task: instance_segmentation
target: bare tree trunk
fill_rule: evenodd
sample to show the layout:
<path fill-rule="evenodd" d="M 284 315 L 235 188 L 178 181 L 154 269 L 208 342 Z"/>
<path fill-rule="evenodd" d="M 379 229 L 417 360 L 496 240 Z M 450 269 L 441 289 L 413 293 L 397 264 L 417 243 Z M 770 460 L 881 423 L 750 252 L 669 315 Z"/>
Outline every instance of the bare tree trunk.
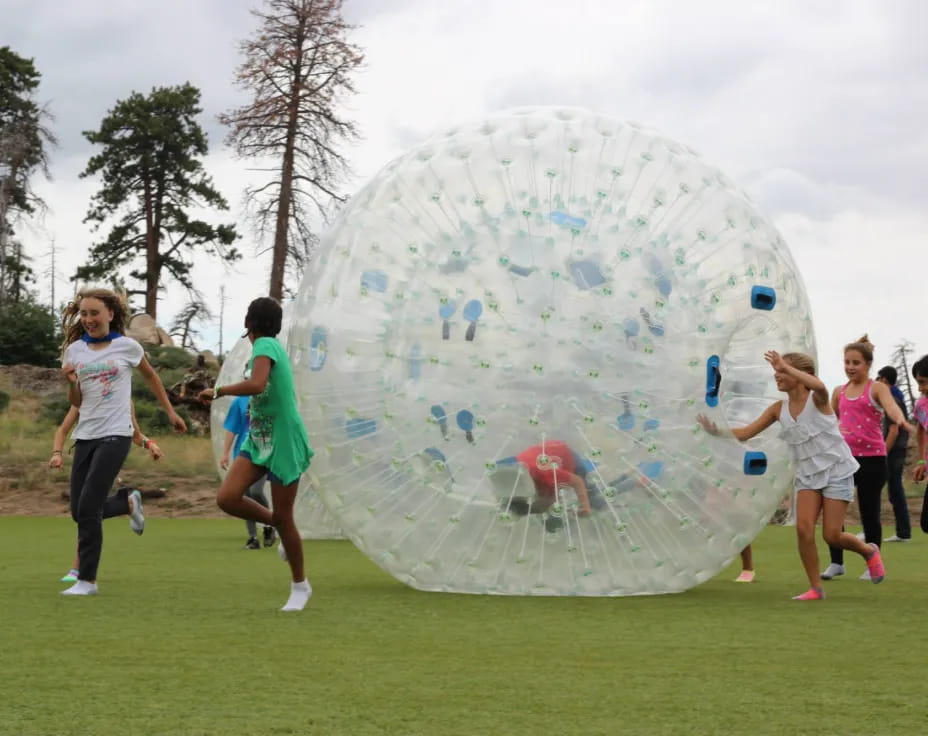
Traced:
<path fill-rule="evenodd" d="M 294 166 L 294 151 L 298 120 L 299 104 L 299 89 L 295 83 L 291 91 L 291 98 L 288 115 L 286 139 L 281 174 L 280 190 L 277 211 L 269 296 L 279 301 L 283 298 L 285 268 L 288 251 L 289 218 L 291 209 Z"/>
<path fill-rule="evenodd" d="M 151 182 L 146 178 L 144 186 L 144 204 L 146 220 L 146 288 L 145 292 L 146 302 L 145 311 L 157 323 L 158 258 L 159 254 L 157 231 L 153 218 Z"/>

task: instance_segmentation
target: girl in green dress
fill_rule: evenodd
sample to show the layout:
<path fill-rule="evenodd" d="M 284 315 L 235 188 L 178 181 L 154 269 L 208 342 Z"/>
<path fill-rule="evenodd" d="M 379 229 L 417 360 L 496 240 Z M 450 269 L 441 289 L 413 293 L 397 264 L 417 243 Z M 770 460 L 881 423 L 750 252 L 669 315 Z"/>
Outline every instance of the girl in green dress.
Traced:
<path fill-rule="evenodd" d="M 263 297 L 251 301 L 245 319 L 247 334 L 253 345 L 253 353 L 249 364 L 250 378 L 234 384 L 205 389 L 200 394 L 201 400 L 210 401 L 221 396 L 252 396 L 249 407 L 250 431 L 217 494 L 217 503 L 222 510 L 234 516 L 276 528 L 281 541 L 279 551 L 290 566 L 292 574 L 291 595 L 281 611 L 298 611 L 305 607 L 313 591 L 305 575 L 301 539 L 292 515 L 300 477 L 309 465 L 313 455 L 302 420 L 298 412 L 291 369 L 287 353 L 276 337 L 281 328 L 282 308 L 275 299 Z M 248 488 L 265 473 L 271 484 L 273 512 L 244 495 Z"/>

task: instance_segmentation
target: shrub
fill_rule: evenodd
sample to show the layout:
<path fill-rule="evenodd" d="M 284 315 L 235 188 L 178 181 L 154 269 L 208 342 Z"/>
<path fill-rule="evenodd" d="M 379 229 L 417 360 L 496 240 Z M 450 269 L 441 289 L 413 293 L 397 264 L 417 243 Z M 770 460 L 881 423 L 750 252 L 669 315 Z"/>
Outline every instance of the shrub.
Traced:
<path fill-rule="evenodd" d="M 58 365 L 59 349 L 59 339 L 57 334 L 55 317 L 45 307 L 29 300 L 0 305 L 0 364 L 7 365 L 27 364 L 44 367 L 53 367 Z"/>
<path fill-rule="evenodd" d="M 181 369 L 182 373 L 187 371 L 193 368 L 196 362 L 196 356 L 181 348 L 169 346 L 145 346 L 146 353 L 151 364 L 160 374 L 163 370 L 176 369 Z"/>
<path fill-rule="evenodd" d="M 152 401 L 140 400 L 134 400 L 136 417 L 142 432 L 147 435 L 160 435 L 173 433 L 173 428 L 170 424 L 166 413 L 160 405 Z M 185 406 L 174 406 L 176 412 L 190 427 L 191 417 Z"/>
<path fill-rule="evenodd" d="M 70 401 L 65 397 L 56 396 L 47 399 L 43 402 L 41 412 L 41 418 L 46 421 L 58 425 L 63 421 L 65 416 L 71 407 Z"/>

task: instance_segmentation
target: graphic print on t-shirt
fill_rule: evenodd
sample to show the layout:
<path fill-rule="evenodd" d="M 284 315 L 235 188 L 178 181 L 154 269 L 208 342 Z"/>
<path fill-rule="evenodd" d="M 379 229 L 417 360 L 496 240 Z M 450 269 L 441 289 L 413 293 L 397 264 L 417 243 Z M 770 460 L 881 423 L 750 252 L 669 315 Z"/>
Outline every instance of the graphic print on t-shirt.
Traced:
<path fill-rule="evenodd" d="M 262 456 L 269 454 L 273 451 L 273 417 L 266 413 L 269 398 L 272 384 L 269 377 L 264 392 L 253 397 L 248 408 L 249 432 L 253 442 L 258 446 Z"/>
<path fill-rule="evenodd" d="M 117 365 L 112 361 L 79 364 L 78 369 L 78 375 L 79 379 L 82 383 L 86 381 L 94 381 L 99 382 L 102 386 L 101 399 L 109 399 L 112 394 L 115 380 L 119 372 Z"/>

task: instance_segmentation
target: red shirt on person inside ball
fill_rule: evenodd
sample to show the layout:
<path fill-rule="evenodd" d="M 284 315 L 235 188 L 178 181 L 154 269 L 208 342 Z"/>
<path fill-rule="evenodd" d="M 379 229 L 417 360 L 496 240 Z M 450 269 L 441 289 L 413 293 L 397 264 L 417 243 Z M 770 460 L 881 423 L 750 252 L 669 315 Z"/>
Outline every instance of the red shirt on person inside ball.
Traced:
<path fill-rule="evenodd" d="M 567 484 L 567 474 L 575 474 L 576 467 L 573 453 L 564 441 L 553 440 L 527 448 L 516 457 L 517 461 L 526 467 L 535 484 L 539 495 L 554 495 L 557 485 Z"/>

